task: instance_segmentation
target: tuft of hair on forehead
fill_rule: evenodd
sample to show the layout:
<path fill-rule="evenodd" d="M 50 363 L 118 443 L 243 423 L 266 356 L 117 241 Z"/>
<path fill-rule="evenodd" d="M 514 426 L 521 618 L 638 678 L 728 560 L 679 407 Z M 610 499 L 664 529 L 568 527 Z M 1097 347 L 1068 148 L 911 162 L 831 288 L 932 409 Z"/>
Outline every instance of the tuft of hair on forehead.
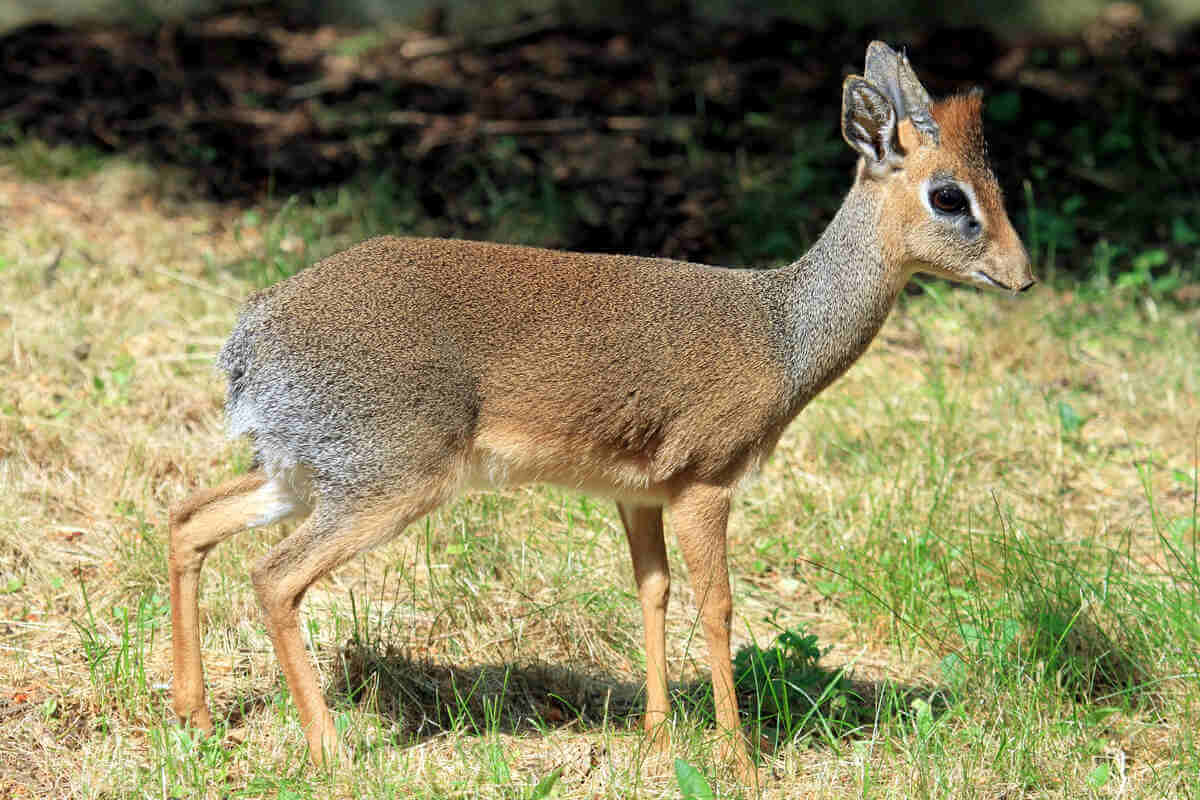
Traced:
<path fill-rule="evenodd" d="M 977 89 L 967 93 L 954 95 L 932 104 L 929 111 L 939 127 L 941 135 L 941 147 L 951 151 L 974 167 L 990 169 L 984 136 L 982 115 L 983 93 Z"/>

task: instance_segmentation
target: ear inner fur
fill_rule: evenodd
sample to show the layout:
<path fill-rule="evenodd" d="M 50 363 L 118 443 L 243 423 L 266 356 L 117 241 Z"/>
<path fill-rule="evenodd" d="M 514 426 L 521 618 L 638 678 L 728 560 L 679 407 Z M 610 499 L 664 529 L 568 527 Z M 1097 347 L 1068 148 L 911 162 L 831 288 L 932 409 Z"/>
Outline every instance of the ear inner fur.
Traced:
<path fill-rule="evenodd" d="M 844 137 L 849 144 L 877 165 L 882 165 L 900 154 L 898 140 L 896 136 L 896 110 L 886 95 L 868 81 L 857 76 L 851 76 L 844 82 L 842 128 Z"/>

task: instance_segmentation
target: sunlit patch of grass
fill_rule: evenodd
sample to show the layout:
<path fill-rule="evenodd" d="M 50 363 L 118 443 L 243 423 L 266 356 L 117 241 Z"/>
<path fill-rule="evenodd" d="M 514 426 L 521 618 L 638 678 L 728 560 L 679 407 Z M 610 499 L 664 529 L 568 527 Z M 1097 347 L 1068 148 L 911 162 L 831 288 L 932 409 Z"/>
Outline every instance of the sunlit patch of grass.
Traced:
<path fill-rule="evenodd" d="M 546 797 L 680 796 L 674 758 L 682 758 L 720 796 L 737 796 L 713 725 L 706 651 L 678 551 L 667 635 L 673 695 L 672 752 L 665 760 L 647 753 L 640 730 L 644 662 L 640 614 L 619 521 L 611 504 L 546 487 L 468 495 L 312 588 L 304 608 L 305 632 L 354 762 L 327 773 L 309 767 L 300 725 L 257 611 L 247 567 L 290 528 L 243 533 L 208 558 L 202 595 L 205 665 L 219 736 L 206 740 L 174 725 L 169 706 L 169 621 L 164 570 L 165 508 L 190 492 L 247 470 L 246 446 L 224 441 L 213 356 L 248 291 L 387 223 L 405 230 L 403 204 L 351 194 L 255 211 L 144 205 L 155 176 L 115 165 L 59 186 L 51 196 L 13 190 L 0 246 L 0 763 L 16 766 L 0 775 L 32 796 L 529 797 L 558 770 Z M 730 542 L 746 733 L 753 734 L 767 797 L 1175 797 L 1196 793 L 1200 595 L 1196 536 L 1200 313 L 1140 289 L 1094 282 L 1068 293 L 1042 290 L 1015 301 L 932 284 L 924 295 L 906 298 L 862 361 L 800 416 L 757 481 L 737 497 Z"/>
<path fill-rule="evenodd" d="M 60 144 L 50 145 L 39 139 L 17 135 L 0 128 L 0 164 L 12 169 L 22 178 L 34 181 L 48 181 L 84 178 L 100 170 L 106 162 L 106 157 L 100 152 L 91 147 Z"/>

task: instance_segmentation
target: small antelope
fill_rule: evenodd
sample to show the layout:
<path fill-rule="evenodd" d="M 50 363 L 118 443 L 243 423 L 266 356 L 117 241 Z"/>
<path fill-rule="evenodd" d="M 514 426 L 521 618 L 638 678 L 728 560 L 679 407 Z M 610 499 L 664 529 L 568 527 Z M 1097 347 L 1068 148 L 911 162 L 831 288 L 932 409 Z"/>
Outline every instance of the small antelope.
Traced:
<path fill-rule="evenodd" d="M 228 376 L 229 434 L 251 436 L 257 459 L 253 472 L 183 501 L 170 514 L 169 574 L 173 627 L 174 709 L 180 718 L 208 733 L 213 727 L 204 691 L 197 602 L 200 570 L 208 550 L 239 531 L 302 515 L 306 521 L 251 568 L 252 580 L 275 650 L 296 704 L 314 763 L 341 754 L 335 727 L 302 641 L 297 611 L 312 583 L 365 550 L 384 542 L 464 489 L 550 482 L 614 498 L 628 539 L 644 625 L 647 670 L 645 727 L 660 749 L 669 710 L 664 628 L 670 582 L 662 513 L 667 506 L 698 598 L 700 620 L 709 647 L 716 718 L 730 758 L 743 777 L 756 775 L 741 734 L 730 655 L 731 597 L 726 554 L 726 528 L 733 489 L 772 452 L 789 421 L 866 350 L 910 276 L 919 271 L 983 287 L 1022 292 L 1034 284 L 1028 256 L 1008 218 L 986 154 L 978 92 L 933 103 L 905 57 L 876 41 L 867 50 L 865 76 L 848 76 L 843 85 L 842 136 L 859 155 L 852 189 L 814 248 L 791 266 L 767 271 L 733 270 L 660 259 L 561 252 L 480 242 L 382 237 L 365 241 L 251 297 L 217 360 Z"/>

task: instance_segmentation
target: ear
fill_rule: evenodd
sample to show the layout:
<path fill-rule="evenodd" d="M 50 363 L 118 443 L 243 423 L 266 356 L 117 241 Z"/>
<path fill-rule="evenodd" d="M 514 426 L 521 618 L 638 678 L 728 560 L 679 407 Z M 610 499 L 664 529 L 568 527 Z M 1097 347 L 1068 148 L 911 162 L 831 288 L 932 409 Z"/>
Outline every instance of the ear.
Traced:
<path fill-rule="evenodd" d="M 891 101 L 899 119 L 903 119 L 908 115 L 899 79 L 900 65 L 900 56 L 886 44 L 880 41 L 872 41 L 867 48 L 865 63 L 864 79 L 883 93 Z"/>
<path fill-rule="evenodd" d="M 940 131 L 930 112 L 931 98 L 917 77 L 905 53 L 898 53 L 881 41 L 872 41 L 867 49 L 864 78 L 867 82 L 882 92 L 892 103 L 899 120 L 910 119 L 914 127 L 923 139 L 935 145 L 940 143 Z"/>
<path fill-rule="evenodd" d="M 880 90 L 859 76 L 848 76 L 843 86 L 842 132 L 846 142 L 866 159 L 868 167 L 874 171 L 899 163 L 903 156 L 897 135 L 897 112 L 893 104 Z"/>

